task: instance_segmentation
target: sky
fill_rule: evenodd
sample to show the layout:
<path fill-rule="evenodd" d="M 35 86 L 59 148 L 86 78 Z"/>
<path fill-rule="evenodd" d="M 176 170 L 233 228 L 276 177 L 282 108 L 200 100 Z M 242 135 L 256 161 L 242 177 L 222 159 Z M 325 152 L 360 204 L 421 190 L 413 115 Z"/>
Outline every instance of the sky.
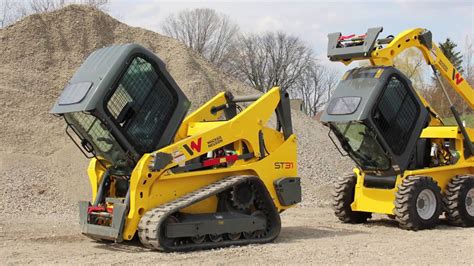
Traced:
<path fill-rule="evenodd" d="M 468 1 L 449 0 L 439 1 L 380 0 L 352 1 L 269 1 L 192 1 L 126 0 L 111 0 L 108 10 L 112 16 L 127 24 L 161 32 L 160 26 L 166 17 L 183 9 L 210 8 L 227 15 L 239 26 L 242 32 L 255 33 L 278 30 L 300 37 L 313 49 L 323 64 L 331 65 L 340 64 L 336 67 L 339 71 L 347 69 L 340 63 L 330 63 L 326 57 L 327 41 L 327 34 L 333 32 L 340 32 L 344 35 L 355 33 L 365 33 L 368 28 L 382 26 L 384 29 L 380 36 L 395 35 L 404 30 L 412 28 L 426 28 L 432 31 L 434 40 L 438 42 L 443 41 L 448 37 L 458 43 L 460 50 L 464 49 L 467 36 L 474 40 L 474 0 Z"/>

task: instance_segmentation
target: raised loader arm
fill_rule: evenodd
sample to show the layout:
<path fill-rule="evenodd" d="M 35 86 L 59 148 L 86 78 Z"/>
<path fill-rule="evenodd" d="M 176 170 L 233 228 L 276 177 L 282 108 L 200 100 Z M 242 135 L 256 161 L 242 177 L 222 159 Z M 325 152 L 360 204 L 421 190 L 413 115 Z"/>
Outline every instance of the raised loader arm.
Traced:
<path fill-rule="evenodd" d="M 368 33 L 361 35 L 356 35 L 342 36 L 341 33 L 332 33 L 328 35 L 329 42 L 328 51 L 328 56 L 331 61 L 340 61 L 347 65 L 356 60 L 369 60 L 372 66 L 394 66 L 393 59 L 406 49 L 415 47 L 421 51 L 425 60 L 432 68 L 450 104 L 450 108 L 465 139 L 466 144 L 469 150 L 471 155 L 474 155 L 474 147 L 464 126 L 461 121 L 458 113 L 452 103 L 443 84 L 438 77 L 438 73 L 448 81 L 453 89 L 465 100 L 472 109 L 474 109 L 474 90 L 471 86 L 462 76 L 432 39 L 432 35 L 431 31 L 420 28 L 411 29 L 404 31 L 395 37 L 391 36 L 384 39 L 376 39 L 383 29 L 382 27 L 368 29 Z M 422 99 L 426 106 L 433 110 L 426 101 Z"/>

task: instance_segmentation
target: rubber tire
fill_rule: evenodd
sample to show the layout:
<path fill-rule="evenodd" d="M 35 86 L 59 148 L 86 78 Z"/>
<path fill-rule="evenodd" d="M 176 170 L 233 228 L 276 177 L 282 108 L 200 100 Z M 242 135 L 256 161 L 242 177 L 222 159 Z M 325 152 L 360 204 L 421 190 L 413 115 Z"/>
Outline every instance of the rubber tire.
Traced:
<path fill-rule="evenodd" d="M 452 225 L 466 227 L 474 227 L 474 217 L 469 215 L 465 207 L 465 201 L 467 192 L 474 187 L 474 176 L 470 175 L 466 175 L 462 176 L 456 176 L 448 183 L 443 200 L 444 199 L 446 210 L 445 214 L 448 222 Z"/>
<path fill-rule="evenodd" d="M 351 174 L 339 178 L 336 182 L 334 191 L 333 192 L 333 197 L 334 201 L 333 203 L 335 214 L 339 220 L 345 223 L 350 223 L 354 224 L 359 223 L 365 223 L 373 215 L 369 212 L 364 212 L 354 211 L 350 208 L 354 200 L 354 196 L 356 181 L 356 177 Z"/>
<path fill-rule="evenodd" d="M 433 228 L 439 223 L 439 217 L 442 212 L 442 202 L 441 191 L 435 180 L 427 176 L 410 176 L 405 178 L 399 186 L 394 203 L 395 207 L 393 212 L 395 215 L 396 220 L 401 228 L 414 231 Z M 427 220 L 422 219 L 417 212 L 417 201 L 418 195 L 425 189 L 429 189 L 435 194 L 437 205 L 432 217 Z"/>

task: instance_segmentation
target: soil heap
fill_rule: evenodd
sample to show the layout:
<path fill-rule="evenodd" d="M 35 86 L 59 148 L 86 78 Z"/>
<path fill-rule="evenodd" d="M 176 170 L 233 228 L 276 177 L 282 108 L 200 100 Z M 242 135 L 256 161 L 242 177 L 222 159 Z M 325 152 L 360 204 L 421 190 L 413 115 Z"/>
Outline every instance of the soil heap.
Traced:
<path fill-rule="evenodd" d="M 229 90 L 236 95 L 255 94 L 253 89 L 221 72 L 205 59 L 178 41 L 149 30 L 129 26 L 94 8 L 83 6 L 72 5 L 50 13 L 31 15 L 13 25 L 0 30 L 0 135 L 0 176 L 1 188 L 0 213 L 10 215 L 21 215 L 59 213 L 76 214 L 76 202 L 80 199 L 89 199 L 90 191 L 86 170 L 88 162 L 64 133 L 64 122 L 48 113 L 66 83 L 89 54 L 97 49 L 113 44 L 124 43 L 138 43 L 152 50 L 165 62 L 171 74 L 196 108 L 219 92 Z M 299 143 L 299 174 L 302 178 L 304 195 L 303 207 L 327 202 L 328 186 L 337 176 L 351 169 L 351 163 L 341 157 L 327 138 L 327 129 L 317 122 L 296 111 L 292 116 Z"/>

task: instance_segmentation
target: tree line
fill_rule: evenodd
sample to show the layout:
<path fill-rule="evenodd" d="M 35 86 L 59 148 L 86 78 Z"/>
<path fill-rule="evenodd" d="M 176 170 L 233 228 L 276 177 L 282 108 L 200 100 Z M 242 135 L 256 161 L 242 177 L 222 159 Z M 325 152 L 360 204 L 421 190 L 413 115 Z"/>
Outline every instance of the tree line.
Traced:
<path fill-rule="evenodd" d="M 24 17 L 32 14 L 39 13 L 47 12 L 59 9 L 71 4 L 78 4 L 92 6 L 104 10 L 110 0 L 19 0 L 0 0 L 0 28 L 3 28 L 15 22 Z"/>
<path fill-rule="evenodd" d="M 430 67 L 428 67 L 420 51 L 413 48 L 405 51 L 397 57 L 394 61 L 395 66 L 411 79 L 412 83 L 415 88 L 428 102 L 433 109 L 442 117 L 451 117 L 452 115 L 448 101 L 440 85 Z M 465 48 L 462 53 L 456 43 L 449 38 L 442 42 L 438 43 L 439 47 L 457 70 L 461 73 L 466 81 L 473 86 L 474 84 L 474 61 L 473 63 L 474 48 L 473 41 L 467 37 L 464 44 Z M 440 77 L 442 82 L 447 89 L 448 95 L 456 108 L 460 113 L 465 115 L 472 114 L 472 110 L 461 96 L 457 94 L 448 82 L 444 78 Z"/>
<path fill-rule="evenodd" d="M 310 116 L 314 116 L 328 100 L 331 91 L 336 84 L 339 74 L 323 65 L 316 59 L 316 55 L 310 47 L 298 37 L 280 31 L 257 34 L 241 32 L 236 24 L 232 22 L 228 16 L 217 13 L 215 10 L 204 8 L 185 10 L 169 16 L 163 22 L 162 29 L 165 34 L 181 41 L 189 47 L 202 55 L 225 72 L 241 80 L 259 91 L 264 92 L 276 86 L 289 92 L 291 96 L 302 100 L 302 111 Z"/>
<path fill-rule="evenodd" d="M 340 73 L 329 68 L 316 59 L 316 55 L 309 45 L 296 36 L 281 31 L 260 33 L 261 34 L 242 32 L 237 25 L 226 15 L 207 8 L 200 8 L 189 10 L 184 10 L 168 16 L 161 25 L 162 32 L 167 35 L 180 41 L 204 57 L 220 69 L 253 87 L 258 91 L 265 92 L 276 85 L 289 92 L 292 98 L 301 99 L 303 112 L 310 116 L 316 115 L 328 101 L 332 91 L 337 83 Z M 394 61 L 396 66 L 412 80 L 415 87 L 429 102 L 442 117 L 451 116 L 447 101 L 439 85 L 433 76 L 429 81 L 425 81 L 426 71 L 430 71 L 423 67 L 425 63 L 421 54 L 415 50 L 407 50 Z M 80 4 L 92 6 L 103 10 L 107 8 L 109 0 L 26 0 L 22 1 L 6 0 L 0 0 L 0 28 L 4 27 L 29 14 L 46 12 L 58 9 L 70 4 Z M 448 39 L 438 45 L 441 49 L 470 84 L 474 84 L 474 67 L 473 60 L 474 48 L 472 40 L 466 39 L 465 50 L 463 54 L 457 49 L 457 44 Z M 466 114 L 471 112 L 464 100 L 451 89 L 447 92 L 461 113 Z M 450 84 L 444 83 L 449 88 Z"/>
<path fill-rule="evenodd" d="M 303 111 L 310 116 L 314 116 L 327 102 L 333 89 L 337 84 L 339 73 L 325 66 L 315 59 L 315 55 L 311 48 L 299 38 L 283 32 L 269 32 L 261 34 L 250 34 L 240 32 L 236 24 L 232 23 L 227 15 L 217 13 L 211 9 L 195 9 L 181 11 L 166 18 L 162 26 L 162 30 L 165 34 L 183 42 L 189 47 L 201 54 L 214 64 L 258 90 L 264 92 L 274 86 L 278 86 L 290 92 L 293 98 L 302 99 Z M 423 68 L 427 65 L 420 52 L 412 48 L 399 55 L 394 61 L 395 65 L 413 81 L 413 85 L 438 113 L 443 117 L 448 117 L 452 116 L 447 99 L 434 75 L 426 82 L 424 77 L 429 75 L 430 68 Z M 462 54 L 458 49 L 458 45 L 449 38 L 439 44 L 439 47 L 456 68 L 464 77 L 469 84 L 474 84 L 474 66 L 473 62 L 474 46 L 472 40 L 466 38 L 465 49 Z M 448 95 L 461 114 L 468 114 L 473 112 L 465 101 L 450 86 L 449 82 L 442 80 L 443 84 L 448 88 Z"/>

